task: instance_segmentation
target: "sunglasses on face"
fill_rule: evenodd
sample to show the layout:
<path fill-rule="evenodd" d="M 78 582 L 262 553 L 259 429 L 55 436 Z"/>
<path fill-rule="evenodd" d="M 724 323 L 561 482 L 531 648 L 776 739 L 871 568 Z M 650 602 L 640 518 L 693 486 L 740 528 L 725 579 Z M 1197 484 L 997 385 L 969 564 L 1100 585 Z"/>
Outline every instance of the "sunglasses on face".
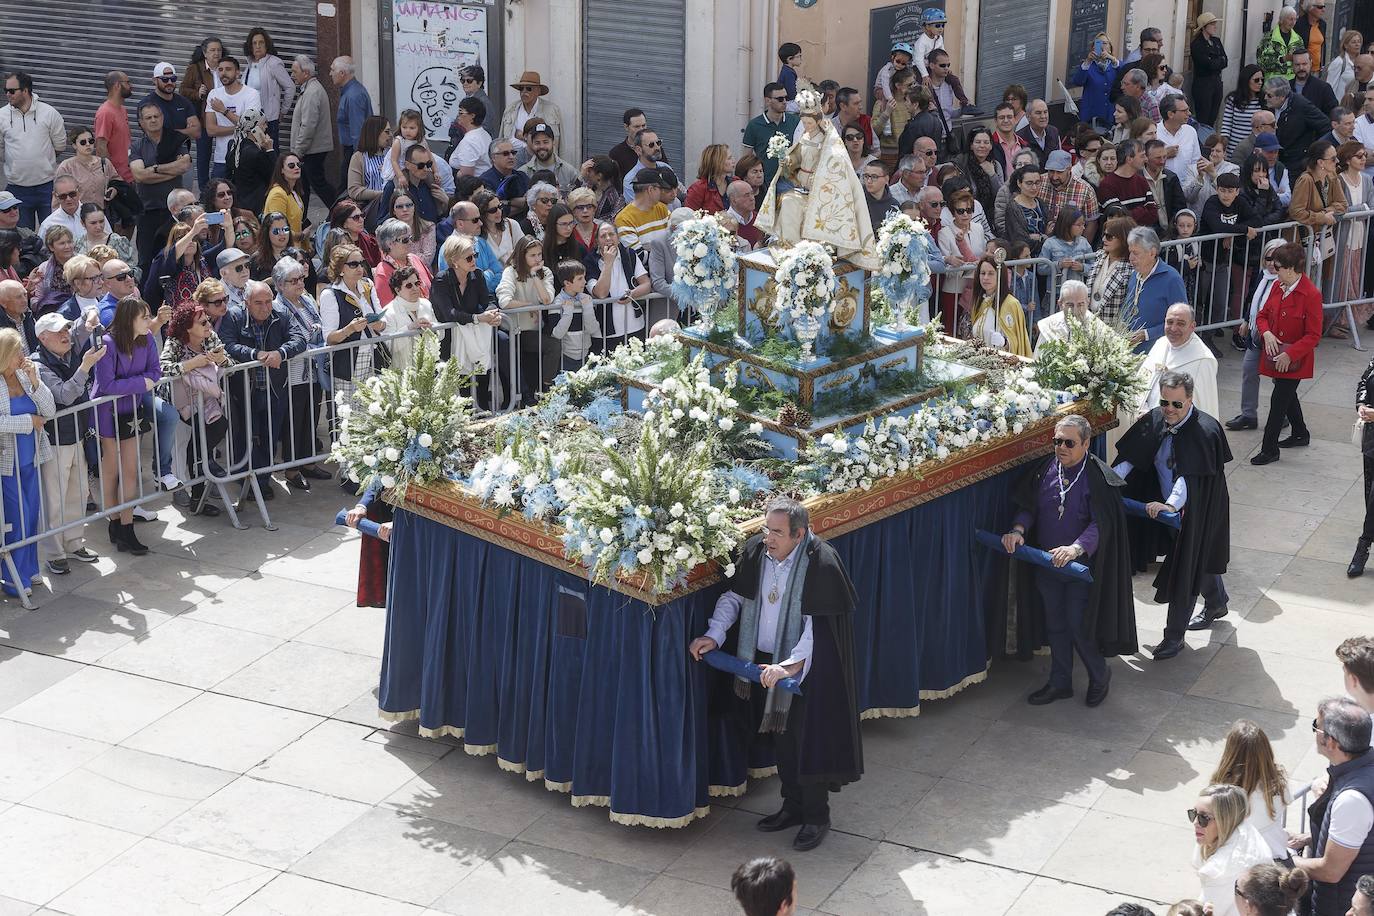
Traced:
<path fill-rule="evenodd" d="M 477 84 L 478 81 L 476 79 L 469 77 L 460 78 L 460 83 L 465 84 Z"/>
<path fill-rule="evenodd" d="M 283 164 L 283 169 L 300 169 L 300 163 L 295 161 L 289 161 Z"/>
<path fill-rule="evenodd" d="M 1190 808 L 1186 812 L 1190 822 L 1194 822 L 1205 829 L 1209 825 L 1214 821 L 1214 816 L 1205 812 L 1201 812 L 1194 808 Z"/>
<path fill-rule="evenodd" d="M 158 82 L 175 83 L 175 77 L 167 76 L 159 76 L 154 79 Z"/>
<path fill-rule="evenodd" d="M 475 255 L 470 253 L 463 256 L 461 260 L 465 263 L 470 262 L 475 262 Z"/>
<path fill-rule="evenodd" d="M 491 155 L 500 156 L 514 156 L 515 154 L 514 150 L 498 150 Z"/>
<path fill-rule="evenodd" d="M 87 137 L 82 137 L 84 138 L 79 138 L 76 142 L 77 145 L 84 146 L 93 146 L 95 143 L 94 139 Z"/>
<path fill-rule="evenodd" d="M 844 142 L 861 141 L 864 137 L 860 134 L 848 133 L 844 135 Z"/>
<path fill-rule="evenodd" d="M 350 214 L 346 218 L 346 220 L 361 219 L 363 218 L 363 214 L 360 212 L 355 212 Z"/>
<path fill-rule="evenodd" d="M 418 289 L 419 285 L 418 281 L 411 280 L 403 283 L 402 286 L 403 289 Z"/>
<path fill-rule="evenodd" d="M 975 209 L 966 207 L 964 208 L 956 208 L 952 211 L 958 215 L 968 215 L 973 213 Z"/>
<path fill-rule="evenodd" d="M 428 170 L 432 168 L 433 164 L 432 160 L 425 161 L 416 161 L 411 163 L 416 169 L 423 170 Z"/>
<path fill-rule="evenodd" d="M 362 260 L 351 260 L 344 262 L 344 266 L 353 269 L 360 269 L 366 266 L 366 262 Z"/>
<path fill-rule="evenodd" d="M 8 95 L 17 93 L 21 91 L 19 87 L 10 88 L 12 87 L 6 87 L 4 92 Z"/>
<path fill-rule="evenodd" d="M 494 215 L 502 213 L 503 208 L 500 206 L 495 206 L 497 207 L 489 208 L 484 212 L 488 215 Z"/>
<path fill-rule="evenodd" d="M 69 200 L 77 198 L 79 195 L 79 191 L 70 191 L 56 194 L 56 198 L 59 200 Z"/>
<path fill-rule="evenodd" d="M 124 282 L 134 278 L 134 273 L 130 269 L 116 274 L 110 277 L 106 278 L 107 282 L 112 281 L 117 281 Z"/>
<path fill-rule="evenodd" d="M 1161 398 L 1159 402 L 1160 407 L 1172 407 L 1175 409 L 1184 409 L 1185 403 L 1181 401 L 1177 401 Z"/>
<path fill-rule="evenodd" d="M 1075 447 L 1079 444 L 1078 440 L 1060 437 L 1056 437 L 1052 439 L 1053 446 L 1057 448 L 1059 447 L 1070 448 Z"/>
<path fill-rule="evenodd" d="M 769 97 L 769 100 L 774 102 L 785 103 L 787 100 L 785 94 L 780 96 L 775 96 Z"/>
<path fill-rule="evenodd" d="M 275 227 L 270 230 L 272 235 L 276 236 L 289 235 L 290 231 L 288 227 Z"/>
<path fill-rule="evenodd" d="M 393 204 L 393 209 L 410 210 L 414 208 L 414 204 L 409 201 L 399 201 Z"/>
<path fill-rule="evenodd" d="M 205 304 L 213 306 L 225 305 L 228 301 L 228 297 L 222 297 L 216 299 L 206 300 Z"/>
<path fill-rule="evenodd" d="M 241 263 L 230 266 L 227 269 L 236 273 L 241 272 L 245 272 L 249 270 L 249 266 L 245 263 Z"/>
<path fill-rule="evenodd" d="M 536 198 L 536 203 L 550 206 L 557 203 L 557 198 L 543 197 Z"/>

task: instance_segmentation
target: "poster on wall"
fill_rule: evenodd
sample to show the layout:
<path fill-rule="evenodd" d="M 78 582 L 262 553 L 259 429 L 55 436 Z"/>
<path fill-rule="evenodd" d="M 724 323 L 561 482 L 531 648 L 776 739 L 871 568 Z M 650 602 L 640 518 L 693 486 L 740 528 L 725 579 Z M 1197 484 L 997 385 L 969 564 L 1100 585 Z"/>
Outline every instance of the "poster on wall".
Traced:
<path fill-rule="evenodd" d="M 449 128 L 456 116 L 458 103 L 464 96 L 458 77 L 458 68 L 473 64 L 487 67 L 487 10 L 481 7 L 452 3 L 419 2 L 415 0 L 392 0 L 393 61 L 396 110 L 415 109 L 421 113 L 428 138 L 447 139 Z"/>

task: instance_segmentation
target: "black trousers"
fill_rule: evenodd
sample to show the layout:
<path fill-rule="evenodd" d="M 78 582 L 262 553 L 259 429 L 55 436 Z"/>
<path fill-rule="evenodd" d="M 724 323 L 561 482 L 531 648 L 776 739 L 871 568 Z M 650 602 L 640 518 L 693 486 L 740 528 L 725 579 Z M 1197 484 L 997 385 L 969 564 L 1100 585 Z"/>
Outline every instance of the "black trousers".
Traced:
<path fill-rule="evenodd" d="M 134 241 L 139 261 L 139 266 L 146 274 L 157 251 L 157 239 L 161 230 L 171 224 L 171 213 L 164 208 L 156 209 L 146 209 L 137 217 L 135 237 Z"/>
<path fill-rule="evenodd" d="M 325 162 L 329 152 L 307 154 L 303 156 L 302 169 L 303 188 L 302 193 L 304 209 L 308 211 L 312 192 L 321 197 L 327 210 L 332 207 L 339 193 L 325 175 Z"/>
<path fill-rule="evenodd" d="M 1164 635 L 1167 640 L 1183 640 L 1187 631 L 1187 625 L 1193 614 L 1198 596 L 1203 597 L 1204 609 L 1214 611 L 1229 604 L 1229 596 L 1225 588 L 1222 576 L 1218 574 L 1209 574 L 1204 576 L 1198 593 L 1170 601 L 1168 605 Z"/>
<path fill-rule="evenodd" d="M 1267 454 L 1275 454 L 1278 450 L 1278 443 L 1284 420 L 1287 419 L 1291 427 L 1289 435 L 1300 438 L 1307 437 L 1309 433 L 1304 421 L 1301 405 L 1298 396 L 1299 379 L 1274 378 L 1269 413 L 1264 427 L 1262 451 Z"/>
<path fill-rule="evenodd" d="M 200 453 L 200 443 L 194 427 L 194 415 L 190 421 L 183 418 L 182 422 L 192 426 L 192 433 L 186 447 L 186 462 L 188 472 L 193 479 L 202 476 L 202 463 L 203 457 Z M 213 453 L 216 448 L 224 439 L 228 431 L 228 418 L 222 415 L 217 420 L 206 424 L 205 440 L 208 452 Z M 190 494 L 193 506 L 199 501 L 206 485 L 202 482 L 193 485 Z"/>
<path fill-rule="evenodd" d="M 1366 502 L 1366 512 L 1363 524 L 1361 538 L 1367 541 L 1374 541 L 1374 499 L 1370 499 L 1374 494 L 1374 489 L 1371 485 L 1371 481 L 1374 481 L 1374 456 L 1365 455 L 1363 459 L 1364 483 L 1364 491 Z"/>
<path fill-rule="evenodd" d="M 1193 101 L 1195 108 L 1195 117 L 1200 123 L 1211 127 L 1215 125 L 1219 113 L 1223 95 L 1223 86 L 1220 76 L 1215 76 L 1199 80 L 1195 79 L 1192 86 Z"/>
<path fill-rule="evenodd" d="M 805 697 L 792 695 L 788 716 L 789 728 L 781 734 L 760 735 L 757 730 L 763 718 L 767 692 L 761 685 L 753 684 L 750 694 L 750 729 L 755 738 L 772 738 L 781 786 L 783 810 L 800 816 L 804 824 L 827 825 L 830 820 L 828 784 L 822 783 L 802 783 L 799 779 L 801 748 L 798 738 L 799 730 L 790 727 L 791 723 L 803 721 L 806 709 Z M 772 663 L 769 653 L 756 653 L 755 662 L 762 665 Z"/>

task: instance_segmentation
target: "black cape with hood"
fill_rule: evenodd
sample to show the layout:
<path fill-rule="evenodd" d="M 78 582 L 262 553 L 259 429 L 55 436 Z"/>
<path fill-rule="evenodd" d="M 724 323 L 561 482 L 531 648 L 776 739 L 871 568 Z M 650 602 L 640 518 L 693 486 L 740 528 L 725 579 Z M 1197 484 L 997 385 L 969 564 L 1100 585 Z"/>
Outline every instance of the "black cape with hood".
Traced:
<path fill-rule="evenodd" d="M 853 615 L 857 602 L 855 590 L 834 548 L 813 534 L 808 543 L 808 566 L 803 586 L 801 614 L 812 617 L 813 645 L 811 667 L 802 685 L 803 703 L 794 703 L 785 728 L 795 734 L 800 749 L 799 781 L 804 784 L 825 783 L 834 788 L 858 780 L 863 772 L 856 679 Z M 745 543 L 735 564 L 735 575 L 726 581 L 726 587 L 740 596 L 759 598 L 760 576 L 765 550 L 760 533 Z M 729 692 L 735 715 L 748 717 L 749 704 Z M 751 722 L 750 741 L 773 737 L 756 733 L 758 722 Z M 738 626 L 733 626 L 730 634 L 731 652 L 737 638 Z M 730 678 L 720 674 L 719 679 L 728 691 Z M 726 694 L 716 691 L 715 697 L 723 701 Z"/>
<path fill-rule="evenodd" d="M 1129 547 L 1126 532 L 1127 519 L 1120 494 L 1126 483 L 1100 459 L 1089 453 L 1087 473 L 1090 506 L 1099 534 L 1098 545 L 1090 560 L 1085 559 L 1093 577 L 1083 623 L 1085 636 L 1095 639 L 1104 657 L 1135 654 L 1138 648 Z M 1043 601 L 1034 581 L 1035 566 L 1025 563 L 1012 563 L 1014 580 L 1015 640 L 1017 657 L 1027 658 L 1036 649 L 1046 645 Z M 1018 482 L 1011 493 L 1016 508 L 1036 512 L 1041 481 L 1054 457 L 1037 462 Z M 1041 545 L 1034 540 L 1033 528 L 1028 542 L 1046 549 L 1059 545 Z"/>
<path fill-rule="evenodd" d="M 1135 519 L 1132 535 L 1139 531 L 1144 538 L 1172 537 L 1172 544 L 1153 582 L 1157 602 L 1166 603 L 1175 598 L 1186 600 L 1201 593 L 1203 576 L 1225 573 L 1229 560 L 1229 498 L 1224 465 L 1233 459 L 1222 424 L 1194 406 L 1191 413 L 1174 434 L 1174 472 L 1187 481 L 1187 498 L 1178 532 L 1150 519 Z M 1153 461 L 1168 431 L 1162 408 L 1158 406 L 1135 422 L 1118 443 L 1118 460 L 1132 463 L 1125 495 L 1143 502 L 1164 500 Z M 1140 551 L 1132 550 L 1138 560 Z"/>

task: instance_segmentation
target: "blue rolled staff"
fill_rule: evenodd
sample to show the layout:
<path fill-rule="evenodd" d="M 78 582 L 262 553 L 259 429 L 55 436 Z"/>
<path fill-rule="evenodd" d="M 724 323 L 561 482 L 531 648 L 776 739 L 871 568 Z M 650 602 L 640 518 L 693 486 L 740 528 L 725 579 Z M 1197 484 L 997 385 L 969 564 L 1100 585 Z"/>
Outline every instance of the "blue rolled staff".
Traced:
<path fill-rule="evenodd" d="M 359 532 L 365 535 L 380 539 L 380 524 L 364 517 L 360 519 L 356 527 Z M 336 516 L 335 524 L 341 526 L 347 526 L 346 517 L 349 510 L 345 509 L 339 511 Z"/>
<path fill-rule="evenodd" d="M 1022 544 L 1009 555 L 1014 559 L 1046 568 L 1059 575 L 1088 583 L 1093 581 L 1090 570 L 1086 565 L 1076 561 L 1071 561 L 1062 566 L 1055 566 L 1049 552 Z M 1000 536 L 978 528 L 975 538 L 984 546 L 1003 556 L 1008 554 Z"/>
<path fill-rule="evenodd" d="M 713 667 L 729 674 L 747 679 L 759 684 L 762 667 L 756 664 L 746 662 L 719 649 L 714 649 L 704 654 L 701 659 Z M 792 694 L 801 695 L 800 681 L 793 677 L 783 677 L 777 681 L 776 687 Z"/>
<path fill-rule="evenodd" d="M 1149 516 L 1145 503 L 1134 499 L 1123 498 L 1126 514 L 1148 518 Z M 1179 512 L 1161 511 L 1153 519 L 1178 530 L 1181 526 L 1181 516 Z"/>

